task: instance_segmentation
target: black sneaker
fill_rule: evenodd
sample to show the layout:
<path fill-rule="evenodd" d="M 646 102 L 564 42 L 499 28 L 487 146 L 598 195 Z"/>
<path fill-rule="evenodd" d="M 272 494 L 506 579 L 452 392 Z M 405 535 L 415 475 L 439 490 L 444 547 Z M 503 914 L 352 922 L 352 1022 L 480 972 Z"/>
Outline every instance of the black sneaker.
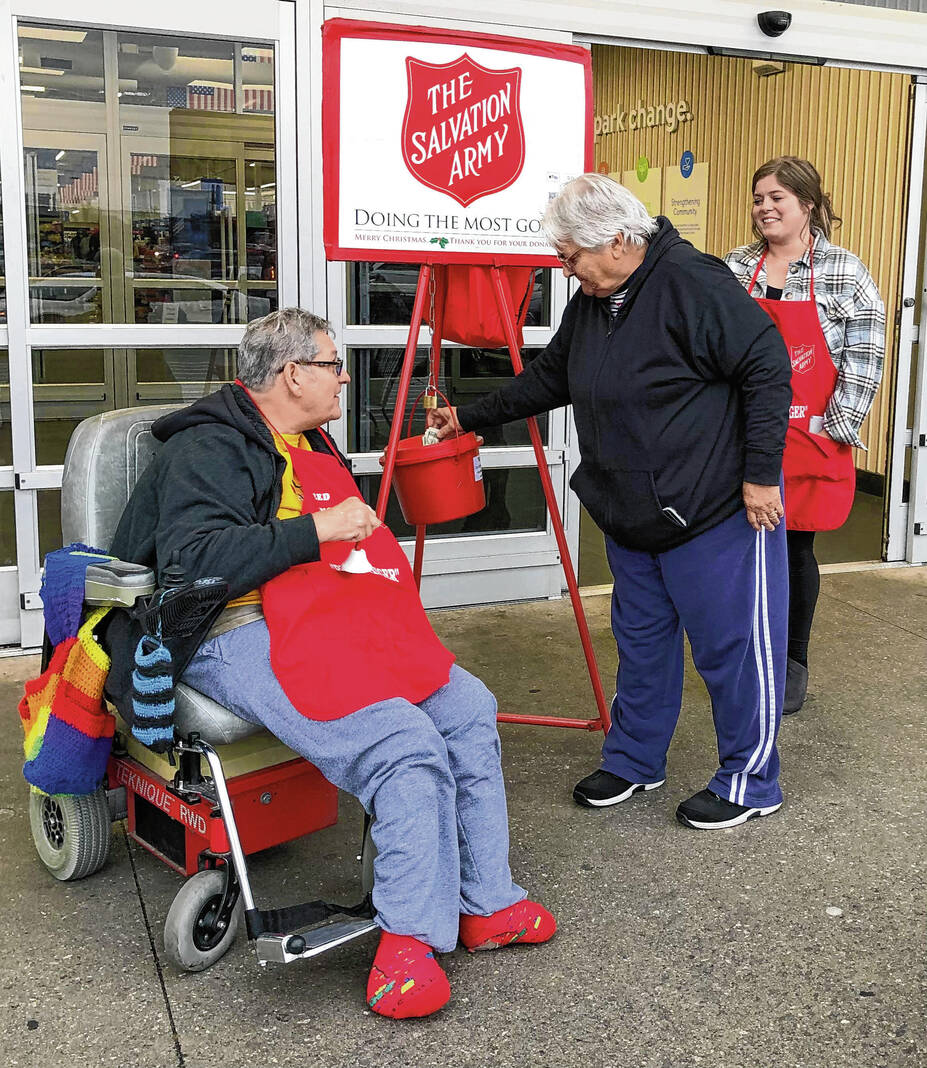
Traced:
<path fill-rule="evenodd" d="M 781 808 L 781 802 L 771 806 L 759 808 L 740 805 L 721 798 L 709 789 L 704 789 L 680 804 L 676 812 L 677 819 L 684 825 L 696 829 L 722 829 L 736 826 L 755 818 L 771 814 Z"/>
<path fill-rule="evenodd" d="M 600 768 L 581 780 L 574 787 L 573 798 L 578 804 L 588 807 L 607 807 L 624 801 L 639 791 L 651 791 L 663 785 L 666 779 L 646 784 L 634 783 Z"/>
<path fill-rule="evenodd" d="M 791 658 L 788 657 L 783 706 L 783 715 L 795 714 L 801 709 L 807 693 L 808 679 L 808 667 Z"/>

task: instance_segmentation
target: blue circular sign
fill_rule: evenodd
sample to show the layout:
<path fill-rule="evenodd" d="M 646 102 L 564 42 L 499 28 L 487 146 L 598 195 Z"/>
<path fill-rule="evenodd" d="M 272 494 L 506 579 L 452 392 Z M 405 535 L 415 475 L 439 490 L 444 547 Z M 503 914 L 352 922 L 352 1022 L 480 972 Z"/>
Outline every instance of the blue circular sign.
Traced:
<path fill-rule="evenodd" d="M 682 154 L 679 165 L 682 177 L 688 179 L 692 174 L 694 166 L 694 156 L 691 151 L 687 150 Z"/>

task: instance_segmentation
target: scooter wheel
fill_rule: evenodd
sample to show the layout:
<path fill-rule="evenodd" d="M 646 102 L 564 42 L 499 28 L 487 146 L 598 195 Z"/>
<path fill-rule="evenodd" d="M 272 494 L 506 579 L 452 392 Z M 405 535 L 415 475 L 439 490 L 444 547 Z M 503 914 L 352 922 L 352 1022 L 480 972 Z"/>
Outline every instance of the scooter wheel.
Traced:
<path fill-rule="evenodd" d="M 47 795 L 34 790 L 30 791 L 29 806 L 30 828 L 38 856 L 50 873 L 59 881 L 73 881 L 91 875 L 103 867 L 109 855 L 111 835 L 111 816 L 103 787 L 91 794 L 82 796 L 64 795 Z"/>
<path fill-rule="evenodd" d="M 226 875 L 222 870 L 210 869 L 196 873 L 186 881 L 171 904 L 164 926 L 164 943 L 166 955 L 171 962 L 184 971 L 197 972 L 208 968 L 227 952 L 235 938 L 240 923 L 242 908 L 240 898 L 233 910 L 226 926 L 221 928 L 218 913 L 224 892 Z"/>

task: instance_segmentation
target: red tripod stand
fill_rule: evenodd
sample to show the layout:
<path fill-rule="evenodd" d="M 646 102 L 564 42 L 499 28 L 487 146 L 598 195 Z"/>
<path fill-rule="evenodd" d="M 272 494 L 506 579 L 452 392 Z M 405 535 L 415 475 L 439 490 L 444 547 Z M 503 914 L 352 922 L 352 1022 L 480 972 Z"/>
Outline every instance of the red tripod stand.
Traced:
<path fill-rule="evenodd" d="M 548 510 L 556 539 L 598 711 L 598 717 L 587 720 L 552 716 L 499 713 L 498 720 L 506 722 L 608 731 L 610 718 L 584 611 L 537 423 L 533 417 L 526 420 Z M 377 502 L 377 517 L 384 519 L 393 478 L 404 413 L 408 398 L 420 328 L 424 318 L 425 304 L 433 278 L 434 267 L 426 262 L 420 270 L 389 439 L 385 454 L 383 474 Z M 500 267 L 492 266 L 490 270 L 499 314 L 504 326 L 506 342 L 515 373 L 520 373 L 523 368 L 513 312 L 506 291 Z M 432 315 L 431 381 L 438 381 L 443 324 L 440 311 Z M 420 586 L 426 526 L 417 525 L 413 568 L 416 581 Z"/>

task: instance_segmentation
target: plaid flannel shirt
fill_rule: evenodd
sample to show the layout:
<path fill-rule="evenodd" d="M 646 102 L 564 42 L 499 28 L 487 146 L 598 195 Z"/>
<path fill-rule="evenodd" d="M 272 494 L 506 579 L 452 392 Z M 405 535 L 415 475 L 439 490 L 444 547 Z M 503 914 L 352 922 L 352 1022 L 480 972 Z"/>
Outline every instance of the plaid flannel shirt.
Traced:
<path fill-rule="evenodd" d="M 866 267 L 854 254 L 829 242 L 822 233 L 816 233 L 814 247 L 815 300 L 824 336 L 838 375 L 834 391 L 824 412 L 824 428 L 837 441 L 865 448 L 859 437 L 859 429 L 870 409 L 881 381 L 885 348 L 885 309 L 876 286 Z M 756 266 L 765 249 L 765 242 L 759 241 L 733 250 L 723 258 L 744 288 L 748 288 Z M 810 300 L 811 260 L 807 250 L 801 259 L 790 264 L 781 298 L 790 300 Z M 765 263 L 750 294 L 754 297 L 764 297 L 766 290 Z"/>

